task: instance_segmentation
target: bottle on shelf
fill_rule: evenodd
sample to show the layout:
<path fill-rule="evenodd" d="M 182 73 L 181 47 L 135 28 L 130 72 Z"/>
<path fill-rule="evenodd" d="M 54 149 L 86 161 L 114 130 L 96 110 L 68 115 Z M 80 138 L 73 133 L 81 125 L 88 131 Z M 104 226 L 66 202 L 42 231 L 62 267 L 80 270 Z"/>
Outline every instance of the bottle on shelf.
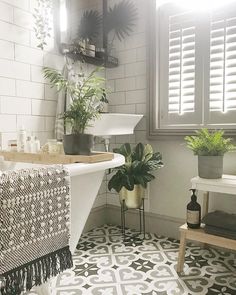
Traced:
<path fill-rule="evenodd" d="M 34 143 L 32 139 L 32 136 L 28 136 L 26 141 L 25 152 L 28 153 L 33 153 L 34 151 Z"/>
<path fill-rule="evenodd" d="M 36 135 L 34 138 L 34 152 L 37 153 L 40 151 L 40 142 L 38 138 L 37 137 Z"/>
<path fill-rule="evenodd" d="M 192 229 L 200 228 L 201 222 L 201 207 L 199 203 L 197 201 L 197 197 L 195 193 L 197 191 L 194 189 L 190 189 L 190 191 L 192 191 L 191 201 L 187 204 L 187 224 L 189 228 L 194 228 Z"/>
<path fill-rule="evenodd" d="M 22 125 L 18 131 L 17 134 L 17 151 L 20 152 L 24 152 L 26 144 L 26 131 L 23 125 Z"/>

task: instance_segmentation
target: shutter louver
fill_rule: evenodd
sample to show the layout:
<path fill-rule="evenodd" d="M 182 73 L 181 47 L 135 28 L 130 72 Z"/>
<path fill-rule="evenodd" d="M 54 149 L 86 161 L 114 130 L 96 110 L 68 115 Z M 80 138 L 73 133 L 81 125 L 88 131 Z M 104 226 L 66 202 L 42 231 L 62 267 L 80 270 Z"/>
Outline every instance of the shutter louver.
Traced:
<path fill-rule="evenodd" d="M 168 99 L 168 110 L 169 114 L 174 113 L 181 115 L 188 112 L 195 112 L 195 28 L 194 23 L 190 20 L 186 19 L 183 21 L 182 15 L 175 15 L 169 17 L 169 62 Z"/>
<path fill-rule="evenodd" d="M 209 99 L 209 108 L 210 112 L 216 112 L 216 111 L 224 113 L 228 111 L 236 111 L 236 18 L 222 18 L 217 18 L 213 16 L 211 20 L 210 37 L 210 76 Z"/>
<path fill-rule="evenodd" d="M 236 15 L 236 3 L 220 8 L 212 9 L 202 13 L 176 5 L 171 4 L 167 4 L 160 8 L 159 14 L 158 33 L 157 44 L 159 47 L 157 63 L 158 75 L 158 83 L 155 89 L 159 99 L 156 105 L 156 112 L 157 116 L 154 118 L 157 129 L 164 130 L 168 130 L 174 134 L 176 129 L 180 135 L 189 130 L 193 130 L 204 127 L 209 128 L 224 128 L 236 133 Z"/>

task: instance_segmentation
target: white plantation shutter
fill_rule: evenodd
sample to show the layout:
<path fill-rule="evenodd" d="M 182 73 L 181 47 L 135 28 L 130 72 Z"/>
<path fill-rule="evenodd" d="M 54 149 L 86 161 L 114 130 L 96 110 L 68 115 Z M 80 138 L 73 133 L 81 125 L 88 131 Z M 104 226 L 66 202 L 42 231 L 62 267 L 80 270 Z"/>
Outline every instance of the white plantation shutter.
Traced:
<path fill-rule="evenodd" d="M 156 129 L 164 130 L 168 129 L 173 130 L 180 130 L 180 134 L 185 132 L 184 129 L 195 129 L 204 127 L 215 128 L 223 128 L 236 130 L 236 5 L 234 4 L 226 7 L 222 7 L 214 11 L 203 13 L 199 13 L 191 11 L 185 11 L 179 6 L 169 5 L 160 6 L 158 14 L 158 60 L 157 64 L 158 70 L 158 79 L 157 88 L 158 102 L 156 105 L 156 112 L 155 123 Z"/>
<path fill-rule="evenodd" d="M 229 124 L 236 123 L 236 14 L 235 9 L 230 11 L 225 11 L 225 13 L 219 12 L 212 13 L 210 21 L 210 49 L 209 72 L 209 113 L 208 124 Z"/>
<path fill-rule="evenodd" d="M 161 71 L 162 81 L 160 85 L 160 94 L 163 98 L 160 103 L 161 115 L 160 125 L 164 128 L 192 128 L 192 126 L 201 123 L 201 117 L 200 106 L 198 98 L 198 91 L 196 91 L 197 80 L 196 69 L 200 66 L 196 64 L 201 61 L 198 56 L 196 42 L 198 33 L 196 23 L 197 25 L 197 15 L 192 13 L 174 13 L 165 18 L 167 23 L 161 24 L 165 27 L 165 31 L 160 41 L 163 42 L 165 38 L 166 45 L 161 52 Z"/>
<path fill-rule="evenodd" d="M 190 22 L 180 24 L 175 22 L 175 17 L 170 17 L 169 42 L 169 70 L 168 93 L 168 113 L 176 113 L 180 115 L 184 114 L 186 112 L 195 112 L 195 43 L 195 29 L 194 25 Z"/>

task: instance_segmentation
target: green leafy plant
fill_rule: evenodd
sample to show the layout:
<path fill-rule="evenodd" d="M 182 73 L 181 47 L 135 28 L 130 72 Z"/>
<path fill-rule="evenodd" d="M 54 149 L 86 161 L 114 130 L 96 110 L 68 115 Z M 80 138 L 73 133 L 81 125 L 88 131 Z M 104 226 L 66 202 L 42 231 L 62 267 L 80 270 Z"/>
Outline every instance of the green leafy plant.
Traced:
<path fill-rule="evenodd" d="M 90 122 L 99 116 L 100 112 L 101 105 L 101 100 L 106 90 L 104 87 L 105 79 L 97 74 L 99 72 L 104 68 L 97 68 L 90 73 L 87 77 L 83 72 L 75 75 L 74 80 L 69 80 L 64 77 L 60 72 L 52 68 L 44 67 L 43 69 L 44 77 L 49 80 L 51 85 L 57 87 L 58 91 L 64 90 L 71 97 L 72 101 L 68 109 L 61 116 L 72 128 L 72 134 L 84 133 L 85 129 L 90 126 Z"/>
<path fill-rule="evenodd" d="M 125 0 L 116 4 L 111 8 L 112 7 L 109 8 L 106 16 L 104 21 L 105 23 L 105 32 L 107 35 L 110 31 L 114 31 L 114 35 L 113 40 L 115 36 L 121 41 L 126 37 L 124 36 L 130 35 L 135 24 L 135 22 L 137 18 L 137 9 L 134 4 L 135 3 Z"/>
<path fill-rule="evenodd" d="M 107 98 L 107 93 L 106 89 L 104 89 L 103 94 L 101 98 L 101 102 L 105 103 L 109 103 L 108 99 Z"/>
<path fill-rule="evenodd" d="M 134 189 L 134 184 L 139 184 L 146 188 L 148 182 L 152 181 L 155 177 L 151 172 L 163 166 L 162 157 L 159 152 L 154 153 L 151 145 L 139 143 L 135 146 L 132 151 L 130 143 L 125 143 L 120 148 L 112 150 L 116 153 L 122 154 L 125 158 L 125 164 L 117 168 L 112 169 L 116 172 L 112 177 L 108 183 L 108 188 L 109 190 L 113 189 L 119 192 L 123 186 L 130 191 Z"/>
<path fill-rule="evenodd" d="M 223 155 L 227 152 L 234 150 L 235 150 L 235 146 L 236 145 L 232 144 L 232 138 L 224 138 L 224 131 L 220 130 L 213 131 L 209 131 L 206 127 L 197 131 L 196 132 L 196 136 L 186 136 L 185 139 L 187 143 L 187 147 L 193 151 L 195 155 L 206 156 L 219 156 Z"/>
<path fill-rule="evenodd" d="M 47 38 L 51 37 L 52 25 L 52 0 L 37 0 L 37 6 L 34 10 L 33 16 L 34 18 L 34 29 L 35 35 L 39 42 L 40 43 L 36 46 L 43 50 L 44 48 L 47 44 L 46 42 Z"/>
<path fill-rule="evenodd" d="M 102 21 L 102 17 L 100 13 L 98 11 L 94 10 L 88 10 L 84 12 L 79 25 L 78 32 L 78 38 L 81 40 L 89 41 L 92 42 L 94 38 L 96 38 L 98 35 L 101 28 Z"/>

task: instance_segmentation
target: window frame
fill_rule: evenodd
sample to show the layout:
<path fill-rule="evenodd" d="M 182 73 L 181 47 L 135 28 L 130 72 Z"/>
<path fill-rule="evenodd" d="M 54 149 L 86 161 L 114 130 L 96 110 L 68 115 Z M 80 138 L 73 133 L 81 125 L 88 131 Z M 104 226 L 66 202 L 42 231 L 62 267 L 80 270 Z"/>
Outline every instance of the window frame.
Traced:
<path fill-rule="evenodd" d="M 156 0 L 149 0 L 148 6 L 147 17 L 147 79 L 148 115 L 147 113 L 148 138 L 152 139 L 169 136 L 183 136 L 195 134 L 195 130 L 206 126 L 204 125 L 195 126 L 181 129 L 175 128 L 160 128 L 161 123 L 160 120 L 160 86 L 160 78 L 159 80 L 160 72 L 160 48 L 158 44 L 160 40 L 160 27 L 159 25 L 160 11 L 156 9 Z M 215 128 L 211 127 L 207 127 L 210 129 L 223 129 L 226 135 L 236 136 L 236 122 L 234 128 L 229 129 L 225 128 L 217 127 Z M 202 100 L 203 105 L 206 101 Z M 204 89 L 205 92 L 205 86 Z"/>

